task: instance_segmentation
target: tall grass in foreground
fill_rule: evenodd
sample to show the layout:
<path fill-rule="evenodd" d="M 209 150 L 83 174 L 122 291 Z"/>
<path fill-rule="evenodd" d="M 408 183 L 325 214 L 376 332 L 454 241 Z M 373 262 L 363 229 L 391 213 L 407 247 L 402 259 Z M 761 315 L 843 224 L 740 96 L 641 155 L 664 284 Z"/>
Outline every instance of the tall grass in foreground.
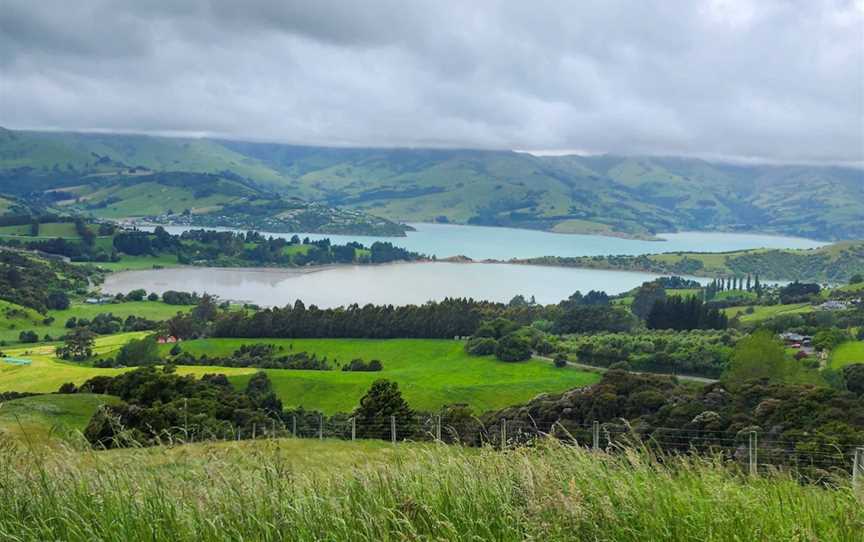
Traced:
<path fill-rule="evenodd" d="M 94 453 L 66 450 L 37 453 L 5 452 L 0 467 L 0 540 L 149 540 L 592 540 L 626 541 L 795 540 L 864 540 L 864 503 L 844 481 L 833 487 L 800 484 L 784 473 L 750 478 L 711 458 L 669 458 L 662 465 L 641 452 L 600 455 L 550 442 L 536 447 L 502 452 L 431 445 L 359 445 L 363 455 L 352 456 L 351 443 L 279 440 L 252 443 L 188 445 L 170 449 L 147 449 Z"/>

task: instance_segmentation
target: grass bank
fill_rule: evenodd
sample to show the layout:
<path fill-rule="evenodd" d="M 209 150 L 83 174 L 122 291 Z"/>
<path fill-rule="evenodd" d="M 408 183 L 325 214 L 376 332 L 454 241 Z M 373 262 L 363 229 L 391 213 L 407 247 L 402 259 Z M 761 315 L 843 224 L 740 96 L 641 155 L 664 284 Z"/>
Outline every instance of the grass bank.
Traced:
<path fill-rule="evenodd" d="M 10 451 L 0 467 L 0 487 L 5 488 L 0 504 L 0 539 L 20 541 L 53 540 L 82 541 L 350 540 L 523 540 L 674 541 L 791 540 L 857 541 L 864 530 L 864 506 L 845 480 L 831 486 L 802 485 L 783 473 L 751 479 L 712 459 L 670 459 L 661 464 L 640 453 L 602 455 L 554 444 L 505 452 L 427 445 L 279 440 L 95 453 L 60 450 L 41 455 Z"/>

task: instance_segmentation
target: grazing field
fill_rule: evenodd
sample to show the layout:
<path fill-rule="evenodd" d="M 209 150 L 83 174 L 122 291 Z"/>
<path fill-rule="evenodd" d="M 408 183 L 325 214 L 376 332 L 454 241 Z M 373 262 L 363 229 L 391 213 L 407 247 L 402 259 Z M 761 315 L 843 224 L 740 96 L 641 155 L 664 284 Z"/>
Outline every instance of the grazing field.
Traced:
<path fill-rule="evenodd" d="M 289 351 L 304 351 L 344 363 L 356 358 L 382 360 L 384 370 L 377 372 L 267 370 L 275 390 L 286 407 L 301 406 L 329 413 L 352 410 L 375 380 L 384 378 L 398 382 L 404 395 L 413 408 L 432 411 L 446 404 L 467 403 L 478 413 L 526 401 L 543 392 L 557 392 L 599 381 L 599 375 L 570 368 L 556 368 L 548 361 L 534 360 L 517 363 L 502 362 L 490 357 L 471 357 L 464 353 L 462 341 L 413 339 L 383 340 L 318 339 L 267 340 L 207 339 L 182 343 L 182 349 L 195 355 L 228 356 L 241 345 L 258 342 L 281 344 Z M 7 354 L 32 360 L 32 366 L 17 366 L 0 363 L 0 391 L 54 392 L 65 382 L 80 384 L 96 375 L 114 375 L 129 369 L 103 369 L 56 359 L 53 344 L 28 348 L 22 347 L 4 350 Z M 179 366 L 178 373 L 200 375 L 208 373 L 224 373 L 240 388 L 258 369 L 205 366 Z M 97 355 L 112 355 L 132 337 L 141 337 L 146 333 L 126 333 L 97 338 L 96 349 Z M 167 345 L 162 345 L 164 354 L 171 348 Z"/>
<path fill-rule="evenodd" d="M 176 267 L 180 266 L 176 254 L 160 254 L 156 256 L 133 256 L 122 254 L 120 261 L 114 262 L 99 262 L 91 264 L 104 269 L 114 272 L 132 270 L 140 270 L 157 268 Z"/>
<path fill-rule="evenodd" d="M 821 486 L 802 484 L 790 476 L 774 473 L 754 479 L 715 459 L 672 457 L 659 462 L 642 453 L 599 454 L 550 442 L 507 452 L 434 445 L 285 440 L 195 444 L 170 448 L 133 449 L 85 454 L 59 448 L 39 455 L 9 451 L 0 466 L 0 485 L 5 491 L 0 503 L 0 539 L 22 541 L 62 540 L 73 541 L 110 540 L 114 541 L 317 540 L 538 540 L 661 541 L 795 540 L 856 541 L 864 528 L 864 508 L 845 478 Z"/>
<path fill-rule="evenodd" d="M 41 345 L 29 348 L 21 347 L 3 350 L 7 355 L 33 360 L 30 366 L 20 366 L 5 364 L 0 357 L 0 392 L 11 391 L 46 393 L 57 391 L 62 384 L 68 382 L 79 384 L 97 375 L 115 375 L 129 369 L 107 369 L 90 367 L 85 364 L 64 361 L 56 358 L 54 354 L 55 345 Z M 139 338 L 145 336 L 145 332 L 120 334 L 96 338 L 95 352 L 99 355 L 113 354 L 131 338 Z M 255 373 L 254 369 L 219 368 L 209 367 L 179 367 L 178 374 L 192 374 L 199 376 L 208 373 L 220 372 L 230 376 Z"/>
<path fill-rule="evenodd" d="M 21 398 L 5 402 L 0 405 L 0 438 L 6 435 L 31 443 L 46 443 L 54 438 L 63 437 L 68 434 L 83 431 L 93 414 L 100 405 L 120 402 L 116 397 L 91 394 L 52 394 Z"/>
<path fill-rule="evenodd" d="M 467 403 L 477 412 L 500 408 L 529 400 L 540 393 L 561 391 L 599 381 L 599 375 L 570 368 L 556 368 L 548 361 L 534 360 L 517 363 L 502 362 L 490 357 L 473 357 L 465 354 L 462 341 L 423 339 L 370 340 L 366 339 L 267 339 L 257 340 L 235 339 L 209 339 L 182 343 L 183 350 L 198 356 L 228 356 L 242 344 L 269 343 L 281 345 L 288 351 L 313 353 L 344 364 L 358 357 L 366 361 L 377 359 L 383 362 L 383 371 L 377 372 L 266 370 L 286 407 L 299 406 L 321 410 L 327 414 L 352 410 L 375 379 L 384 378 L 398 382 L 404 396 L 414 409 L 433 410 L 445 404 Z M 231 378 L 237 386 L 245 386 L 249 375 Z M 166 354 L 171 346 L 163 345 Z"/>
<path fill-rule="evenodd" d="M 27 237 L 32 239 L 49 238 L 80 239 L 80 236 L 76 229 L 75 223 L 70 222 L 51 222 L 39 224 L 39 229 L 38 236 L 31 236 L 31 228 L 30 224 L 7 226 L 0 227 L 0 237 Z"/>
<path fill-rule="evenodd" d="M 44 316 L 31 309 L 0 300 L 0 340 L 10 344 L 17 342 L 21 331 L 34 330 L 41 338 L 47 335 L 57 338 L 69 331 L 65 327 L 66 321 L 72 317 L 91 320 L 100 313 L 111 313 L 124 320 L 131 315 L 158 321 L 169 319 L 179 311 L 191 310 L 191 306 L 170 305 L 159 301 L 145 301 L 101 304 L 73 303 L 69 309 L 59 311 L 53 310 Z M 53 317 L 54 321 L 47 325 L 42 322 L 47 317 Z"/>
<path fill-rule="evenodd" d="M 830 360 L 830 366 L 835 369 L 841 368 L 847 365 L 855 364 L 859 363 L 864 364 L 864 341 L 851 341 L 842 344 L 833 351 Z"/>
<path fill-rule="evenodd" d="M 733 318 L 739 315 L 742 322 L 755 322 L 781 315 L 801 314 L 813 311 L 813 306 L 807 303 L 800 303 L 796 304 L 777 305 L 763 306 L 754 306 L 754 312 L 750 314 L 746 313 L 746 307 L 742 306 L 730 307 L 722 310 L 729 318 Z"/>

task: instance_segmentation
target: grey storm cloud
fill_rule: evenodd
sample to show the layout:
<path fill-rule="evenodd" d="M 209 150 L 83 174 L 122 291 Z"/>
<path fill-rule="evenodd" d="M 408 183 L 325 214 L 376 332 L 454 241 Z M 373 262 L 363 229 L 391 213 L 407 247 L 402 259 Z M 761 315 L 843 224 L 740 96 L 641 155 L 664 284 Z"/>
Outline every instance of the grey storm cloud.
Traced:
<path fill-rule="evenodd" d="M 675 154 L 801 162 L 864 163 L 864 1 L 705 0 L 599 1 L 320 0 L 316 1 L 156 0 L 0 0 L 0 125 L 15 128 L 86 130 L 199 135 L 323 145 L 507 148 L 562 151 Z"/>

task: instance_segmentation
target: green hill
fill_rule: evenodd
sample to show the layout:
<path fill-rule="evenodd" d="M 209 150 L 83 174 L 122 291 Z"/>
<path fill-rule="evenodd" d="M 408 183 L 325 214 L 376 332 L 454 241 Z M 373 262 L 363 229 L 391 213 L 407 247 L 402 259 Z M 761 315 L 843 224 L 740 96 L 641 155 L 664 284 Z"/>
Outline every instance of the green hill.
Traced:
<path fill-rule="evenodd" d="M 22 398 L 4 402 L 0 411 L 0 436 L 6 435 L 27 440 L 32 443 L 37 442 L 48 442 L 52 436 L 62 436 L 70 432 L 83 431 L 95 411 L 103 404 L 115 404 L 121 402 L 116 397 L 90 394 L 49 394 Z"/>
<path fill-rule="evenodd" d="M 640 271 L 670 275 L 690 275 L 712 277 L 742 277 L 748 275 L 758 275 L 764 279 L 778 280 L 845 283 L 855 274 L 864 273 L 864 241 L 836 243 L 813 249 L 760 249 L 718 253 L 678 252 L 633 256 L 626 255 L 569 257 L 546 257 L 511 260 L 515 263 L 616 270 Z"/>
<path fill-rule="evenodd" d="M 0 193 L 72 188 L 105 177 L 125 177 L 128 183 L 150 182 L 148 176 L 173 172 L 205 173 L 236 182 L 247 181 L 292 196 L 340 207 L 349 207 L 393 220 L 450 222 L 521 227 L 563 232 L 647 236 L 661 231 L 692 230 L 752 231 L 800 235 L 831 240 L 864 238 L 864 172 L 858 169 L 808 166 L 727 165 L 695 159 L 632 156 L 542 157 L 507 151 L 406 149 L 355 149 L 308 147 L 262 143 L 107 134 L 44 133 L 0 130 Z M 128 205 L 116 205 L 113 214 L 159 210 L 146 206 L 134 192 Z"/>

